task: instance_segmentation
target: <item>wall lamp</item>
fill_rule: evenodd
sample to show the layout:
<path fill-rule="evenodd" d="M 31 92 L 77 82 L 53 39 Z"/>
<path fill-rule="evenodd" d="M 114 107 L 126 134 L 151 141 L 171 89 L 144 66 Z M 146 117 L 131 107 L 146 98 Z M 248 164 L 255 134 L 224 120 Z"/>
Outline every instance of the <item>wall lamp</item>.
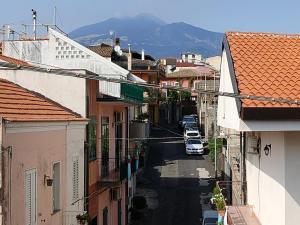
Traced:
<path fill-rule="evenodd" d="M 44 175 L 44 184 L 47 184 L 47 186 L 52 186 L 53 182 L 53 179 L 50 178 L 50 176 Z"/>
<path fill-rule="evenodd" d="M 265 156 L 266 155 L 267 157 L 270 153 L 271 155 L 271 144 L 267 145 L 264 147 Z"/>

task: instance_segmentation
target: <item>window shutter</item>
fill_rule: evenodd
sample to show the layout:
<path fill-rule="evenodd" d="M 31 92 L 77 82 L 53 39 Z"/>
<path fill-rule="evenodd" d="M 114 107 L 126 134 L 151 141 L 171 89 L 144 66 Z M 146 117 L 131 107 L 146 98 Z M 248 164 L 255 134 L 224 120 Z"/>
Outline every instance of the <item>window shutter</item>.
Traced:
<path fill-rule="evenodd" d="M 36 223 L 36 170 L 34 169 L 26 171 L 25 172 L 25 183 L 24 181 L 25 187 L 25 224 L 28 225 L 35 225 Z"/>
<path fill-rule="evenodd" d="M 79 187 L 79 159 L 77 158 L 73 160 L 73 169 L 72 174 L 73 172 L 72 176 L 73 190 L 72 197 L 73 201 L 74 201 L 78 200 L 79 196 L 79 189 L 78 191 Z"/>
<path fill-rule="evenodd" d="M 56 211 L 60 209 L 60 163 L 55 163 L 53 166 L 53 211 Z"/>

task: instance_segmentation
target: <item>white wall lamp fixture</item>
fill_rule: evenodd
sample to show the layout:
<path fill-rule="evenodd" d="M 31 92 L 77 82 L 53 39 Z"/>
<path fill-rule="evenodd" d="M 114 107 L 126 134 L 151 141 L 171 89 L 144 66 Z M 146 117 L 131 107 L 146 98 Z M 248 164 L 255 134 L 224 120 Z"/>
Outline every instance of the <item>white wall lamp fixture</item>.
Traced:
<path fill-rule="evenodd" d="M 266 155 L 267 157 L 270 153 L 271 155 L 271 144 L 267 145 L 264 147 L 265 156 Z"/>

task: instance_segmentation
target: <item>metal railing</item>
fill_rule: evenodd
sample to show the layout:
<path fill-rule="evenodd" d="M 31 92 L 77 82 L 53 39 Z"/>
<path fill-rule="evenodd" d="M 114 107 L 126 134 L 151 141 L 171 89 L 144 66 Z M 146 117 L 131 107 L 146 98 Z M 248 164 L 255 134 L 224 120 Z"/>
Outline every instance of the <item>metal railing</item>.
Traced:
<path fill-rule="evenodd" d="M 119 185 L 119 183 L 127 178 L 128 170 L 128 164 L 127 160 L 123 159 L 115 158 L 102 158 L 97 160 L 99 161 L 100 175 L 98 181 L 99 186 L 101 187 L 105 187 L 109 186 L 110 187 Z"/>
<path fill-rule="evenodd" d="M 87 212 L 85 211 L 64 211 L 63 214 L 63 225 L 77 225 L 79 224 L 76 217 L 78 215 L 82 215 Z"/>

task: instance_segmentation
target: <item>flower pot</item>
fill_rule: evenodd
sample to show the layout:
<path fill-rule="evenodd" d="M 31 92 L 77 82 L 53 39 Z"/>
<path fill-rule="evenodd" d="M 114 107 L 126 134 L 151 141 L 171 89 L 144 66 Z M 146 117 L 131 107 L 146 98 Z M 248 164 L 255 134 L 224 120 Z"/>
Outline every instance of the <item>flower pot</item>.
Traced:
<path fill-rule="evenodd" d="M 225 215 L 225 210 L 218 210 L 218 215 L 222 217 L 226 216 Z"/>

